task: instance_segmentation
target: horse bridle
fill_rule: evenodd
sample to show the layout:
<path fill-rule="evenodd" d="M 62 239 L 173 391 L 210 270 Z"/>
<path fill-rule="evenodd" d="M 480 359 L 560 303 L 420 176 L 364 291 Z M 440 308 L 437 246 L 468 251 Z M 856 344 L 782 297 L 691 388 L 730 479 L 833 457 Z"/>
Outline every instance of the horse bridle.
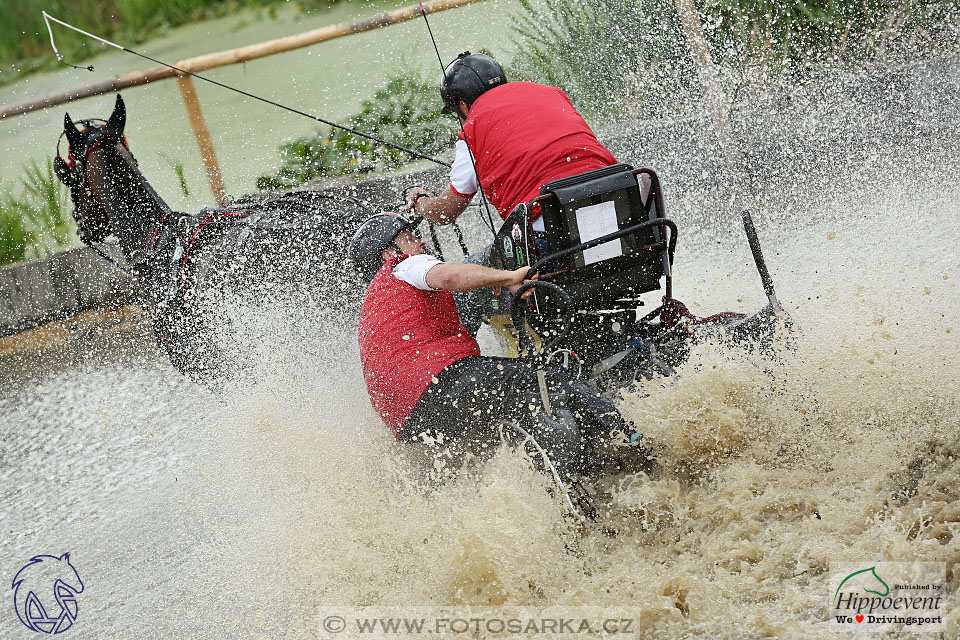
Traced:
<path fill-rule="evenodd" d="M 87 156 L 102 143 L 106 135 L 106 121 L 98 118 L 78 120 L 74 124 L 82 125 L 81 134 L 93 127 L 97 130 L 90 135 L 91 144 L 87 144 L 83 150 L 76 152 L 82 154 L 78 159 L 74 154 L 75 150 L 69 147 L 66 159 L 61 153 L 60 144 L 67 131 L 63 131 L 57 141 L 56 156 L 53 162 L 54 170 L 59 179 L 70 189 L 75 208 L 73 214 L 81 241 L 91 247 L 93 242 L 100 242 L 110 233 L 109 220 L 104 205 L 94 198 L 87 179 L 85 169 Z M 81 204 L 75 194 L 76 189 L 82 190 L 87 197 Z M 126 138 L 122 135 L 121 144 L 130 152 Z M 97 215 L 94 221 L 91 214 Z"/>
<path fill-rule="evenodd" d="M 73 150 L 68 147 L 67 159 L 63 157 L 60 151 L 60 144 L 67 131 L 62 132 L 57 141 L 56 156 L 53 162 L 54 171 L 60 180 L 69 188 L 74 207 L 73 216 L 77 226 L 77 232 L 81 241 L 114 267 L 124 273 L 131 276 L 136 275 L 93 244 L 100 243 L 112 231 L 105 207 L 93 194 L 87 179 L 85 168 L 87 155 L 102 142 L 105 136 L 107 121 L 97 118 L 78 120 L 73 124 L 79 124 L 83 127 L 79 133 L 83 133 L 92 127 L 99 129 L 91 137 L 92 143 L 83 150 L 80 160 L 73 155 Z M 81 202 L 76 195 L 76 190 L 83 190 L 87 197 Z M 126 136 L 121 136 L 121 144 L 129 151 Z M 91 222 L 91 214 L 96 214 L 95 222 Z"/>

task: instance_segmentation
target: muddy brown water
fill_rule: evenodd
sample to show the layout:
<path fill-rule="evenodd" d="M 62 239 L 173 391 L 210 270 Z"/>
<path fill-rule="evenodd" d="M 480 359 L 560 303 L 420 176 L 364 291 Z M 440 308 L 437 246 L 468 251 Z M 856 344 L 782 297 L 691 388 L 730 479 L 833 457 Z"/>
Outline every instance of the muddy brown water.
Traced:
<path fill-rule="evenodd" d="M 661 476 L 609 478 L 611 535 L 572 527 L 560 503 L 544 490 L 545 480 L 507 450 L 473 473 L 430 491 L 368 406 L 352 326 L 318 328 L 309 340 L 289 339 L 290 310 L 265 306 L 250 312 L 251 335 L 270 332 L 272 340 L 250 342 L 263 364 L 247 381 L 214 396 L 178 374 L 157 353 L 146 325 L 91 331 L 54 349 L 0 359 L 0 475 L 3 572 L 9 577 L 33 555 L 68 552 L 85 584 L 73 637 L 318 638 L 324 609 L 340 606 L 584 607 L 631 613 L 639 637 L 835 638 L 828 620 L 831 567 L 849 563 L 925 561 L 944 563 L 947 583 L 944 638 L 959 638 L 960 522 L 958 511 L 960 437 L 960 298 L 956 247 L 960 241 L 957 140 L 947 135 L 910 145 L 876 142 L 820 166 L 836 180 L 819 181 L 809 162 L 778 182 L 785 193 L 767 194 L 756 218 L 780 296 L 802 330 L 793 348 L 772 359 L 701 343 L 676 377 L 639 383 L 617 398 L 622 411 L 660 446 Z M 676 292 L 697 313 L 757 309 L 764 300 L 738 222 L 705 209 L 717 194 L 687 189 L 670 193 L 670 214 L 685 232 L 678 253 Z M 4 637 L 27 633 L 13 615 L 12 597 L 0 612 Z M 828 125 L 841 132 L 859 125 L 839 115 Z M 817 195 L 814 213 L 797 208 L 814 189 Z M 768 113 L 770 128 L 810 124 L 784 124 Z"/>

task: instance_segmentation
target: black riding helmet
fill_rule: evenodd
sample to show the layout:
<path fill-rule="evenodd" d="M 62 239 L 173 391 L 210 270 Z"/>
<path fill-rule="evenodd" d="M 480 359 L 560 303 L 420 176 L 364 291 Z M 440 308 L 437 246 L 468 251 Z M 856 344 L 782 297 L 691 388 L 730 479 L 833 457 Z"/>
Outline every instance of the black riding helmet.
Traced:
<path fill-rule="evenodd" d="M 399 253 L 400 249 L 393 242 L 397 235 L 405 230 L 414 228 L 417 223 L 395 213 L 384 212 L 370 217 L 364 221 L 355 233 L 350 243 L 348 254 L 355 267 L 364 278 L 370 280 L 382 265 L 382 252 L 392 245 Z"/>
<path fill-rule="evenodd" d="M 441 84 L 440 91 L 444 104 L 443 113 L 458 113 L 458 103 L 462 98 L 468 105 L 473 103 L 478 97 L 488 90 L 506 83 L 507 79 L 503 70 L 499 64 L 489 56 L 482 54 L 473 54 L 468 51 L 461 54 L 445 68 Z"/>

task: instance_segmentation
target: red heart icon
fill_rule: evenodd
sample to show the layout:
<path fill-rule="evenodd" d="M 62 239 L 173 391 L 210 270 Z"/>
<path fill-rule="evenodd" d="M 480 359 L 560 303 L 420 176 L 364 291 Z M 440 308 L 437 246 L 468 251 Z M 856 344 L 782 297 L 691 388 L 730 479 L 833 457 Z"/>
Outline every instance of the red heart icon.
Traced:
<path fill-rule="evenodd" d="M 856 615 L 855 618 L 857 622 L 858 623 L 862 623 L 864 619 L 864 616 L 862 615 Z"/>

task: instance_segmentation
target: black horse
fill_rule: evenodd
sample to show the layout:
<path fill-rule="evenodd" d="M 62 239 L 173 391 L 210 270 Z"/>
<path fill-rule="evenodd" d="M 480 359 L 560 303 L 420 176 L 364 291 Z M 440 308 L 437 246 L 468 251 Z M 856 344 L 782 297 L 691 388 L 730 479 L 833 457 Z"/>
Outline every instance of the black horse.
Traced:
<path fill-rule="evenodd" d="M 320 302 L 332 313 L 354 309 L 364 290 L 353 269 L 345 264 L 344 248 L 355 225 L 372 211 L 370 204 L 357 199 L 309 191 L 289 193 L 274 197 L 251 197 L 193 215 L 172 211 L 142 175 L 124 137 L 126 110 L 120 95 L 107 122 L 81 121 L 81 129 L 66 115 L 63 129 L 70 148 L 66 159 L 58 155 L 55 164 L 57 175 L 69 187 L 80 239 L 91 247 L 112 233 L 139 283 L 148 306 L 158 344 L 178 369 L 205 383 L 247 368 L 254 356 L 234 343 L 242 321 L 228 311 L 239 303 L 253 304 L 281 300 L 300 305 L 305 301 Z"/>

